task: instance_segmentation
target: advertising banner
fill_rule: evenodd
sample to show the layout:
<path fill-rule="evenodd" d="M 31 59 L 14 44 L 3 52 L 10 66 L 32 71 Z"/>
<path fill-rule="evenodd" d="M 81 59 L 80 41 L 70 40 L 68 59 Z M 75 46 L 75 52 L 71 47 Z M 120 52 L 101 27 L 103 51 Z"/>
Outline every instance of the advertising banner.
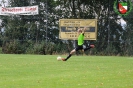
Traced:
<path fill-rule="evenodd" d="M 37 15 L 38 13 L 38 5 L 34 6 L 30 6 L 22 7 L 0 7 L 0 15 Z"/>
<path fill-rule="evenodd" d="M 83 28 L 86 27 L 87 28 L 85 32 L 85 38 L 83 39 L 88 40 L 96 40 L 97 38 L 97 19 L 60 19 L 59 22 L 59 30 L 60 28 L 59 38 L 62 39 L 77 40 L 78 35 L 77 37 L 77 31 L 79 28 Z"/>

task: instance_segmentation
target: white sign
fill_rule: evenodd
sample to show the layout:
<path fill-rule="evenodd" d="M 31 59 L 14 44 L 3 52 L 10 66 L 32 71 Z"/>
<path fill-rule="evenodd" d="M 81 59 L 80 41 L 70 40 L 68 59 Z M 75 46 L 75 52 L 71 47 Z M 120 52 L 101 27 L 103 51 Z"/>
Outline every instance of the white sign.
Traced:
<path fill-rule="evenodd" d="M 0 7 L 0 15 L 37 15 L 38 13 L 38 5 L 34 6 L 30 6 L 22 7 Z"/>

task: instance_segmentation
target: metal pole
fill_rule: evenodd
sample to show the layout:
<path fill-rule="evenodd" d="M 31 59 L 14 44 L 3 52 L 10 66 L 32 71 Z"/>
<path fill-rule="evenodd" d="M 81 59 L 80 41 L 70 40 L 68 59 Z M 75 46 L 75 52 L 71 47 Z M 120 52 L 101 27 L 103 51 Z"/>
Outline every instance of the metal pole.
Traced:
<path fill-rule="evenodd" d="M 47 5 L 47 0 L 46 1 L 46 53 L 47 51 L 47 31 L 48 25 L 47 24 L 48 20 L 47 13 L 48 15 L 47 8 L 48 10 Z"/>
<path fill-rule="evenodd" d="M 108 0 L 109 5 L 107 6 L 109 6 L 108 9 L 109 9 L 108 12 L 108 55 L 109 53 L 109 49 L 110 37 L 110 0 Z"/>
<path fill-rule="evenodd" d="M 48 20 L 47 15 L 47 0 L 46 1 L 46 43 L 47 41 L 47 24 Z"/>

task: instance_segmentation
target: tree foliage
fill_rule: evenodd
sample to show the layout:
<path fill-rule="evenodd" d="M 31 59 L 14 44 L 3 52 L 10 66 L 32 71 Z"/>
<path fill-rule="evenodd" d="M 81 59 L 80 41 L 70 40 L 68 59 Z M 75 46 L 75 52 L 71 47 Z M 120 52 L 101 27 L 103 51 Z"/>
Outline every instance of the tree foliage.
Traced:
<path fill-rule="evenodd" d="M 59 19 L 96 19 L 98 20 L 97 24 L 98 26 L 97 39 L 96 41 L 88 41 L 84 42 L 87 44 L 90 43 L 94 43 L 96 46 L 95 50 L 93 50 L 94 55 L 95 54 L 104 55 L 132 55 L 131 50 L 132 52 L 132 48 L 127 48 L 128 46 L 132 47 L 133 43 L 132 30 L 132 12 L 126 17 L 121 17 L 117 14 L 114 12 L 114 8 L 113 8 L 115 0 L 28 0 L 30 1 L 22 0 L 9 0 L 9 6 L 14 7 L 37 5 L 39 6 L 39 14 L 37 15 L 25 16 L 20 15 L 0 16 L 2 20 L 1 29 L 5 28 L 4 29 L 4 33 L 3 31 L 1 31 L 0 42 L 1 46 L 3 46 L 3 50 L 7 49 L 9 45 L 13 45 L 17 46 L 15 41 L 19 42 L 18 45 L 23 46 L 23 48 L 17 48 L 20 52 L 20 50 L 23 51 L 18 53 L 26 53 L 32 51 L 34 51 L 30 53 L 45 54 L 51 54 L 55 52 L 61 52 L 61 51 L 65 53 L 70 51 L 73 45 L 73 41 L 69 40 L 64 40 L 67 41 L 61 40 L 59 38 Z M 120 19 L 124 19 L 126 21 L 127 25 L 123 26 L 121 23 Z M 14 50 L 15 54 L 17 50 Z M 47 46 L 50 45 L 51 47 Z M 8 52 L 9 53 L 12 51 Z"/>

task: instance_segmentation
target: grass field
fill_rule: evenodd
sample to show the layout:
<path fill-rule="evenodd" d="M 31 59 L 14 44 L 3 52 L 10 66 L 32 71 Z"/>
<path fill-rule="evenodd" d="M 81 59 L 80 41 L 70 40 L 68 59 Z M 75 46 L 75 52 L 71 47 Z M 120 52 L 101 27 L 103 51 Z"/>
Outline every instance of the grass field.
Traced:
<path fill-rule="evenodd" d="M 65 62 L 56 60 L 57 55 L 24 55 L 4 54 L 0 54 L 0 88 L 133 88 L 133 57 L 129 57 L 101 56 L 72 56 L 69 60 Z M 61 56 L 64 57 L 66 56 Z"/>

